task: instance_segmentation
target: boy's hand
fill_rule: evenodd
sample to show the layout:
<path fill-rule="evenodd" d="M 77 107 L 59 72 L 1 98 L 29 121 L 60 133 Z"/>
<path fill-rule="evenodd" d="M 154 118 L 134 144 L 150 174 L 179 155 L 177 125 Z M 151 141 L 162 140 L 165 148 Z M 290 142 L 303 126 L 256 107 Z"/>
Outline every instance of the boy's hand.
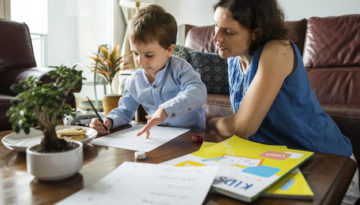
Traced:
<path fill-rule="evenodd" d="M 98 134 L 98 135 L 102 135 L 109 134 L 109 132 L 105 130 L 103 126 L 98 118 L 92 118 L 91 123 L 90 121 L 89 127 L 94 129 L 97 130 Z M 108 130 L 110 130 L 112 126 L 112 120 L 108 118 L 103 118 L 104 125 L 106 126 Z"/>
<path fill-rule="evenodd" d="M 152 127 L 157 125 L 164 121 L 167 117 L 167 115 L 164 109 L 165 108 L 160 107 L 151 115 L 147 115 L 146 117 L 148 121 L 147 123 L 139 133 L 137 133 L 137 136 L 139 136 L 146 132 L 146 138 L 149 138 L 150 132 L 150 130 Z"/>

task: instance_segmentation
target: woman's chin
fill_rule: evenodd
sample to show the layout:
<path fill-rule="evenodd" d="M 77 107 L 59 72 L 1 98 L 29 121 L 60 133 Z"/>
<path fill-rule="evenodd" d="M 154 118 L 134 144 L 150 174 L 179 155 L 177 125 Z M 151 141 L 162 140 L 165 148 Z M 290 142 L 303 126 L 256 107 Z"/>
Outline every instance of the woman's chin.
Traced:
<path fill-rule="evenodd" d="M 218 53 L 220 57 L 225 59 L 233 56 L 228 52 L 227 52 L 226 48 L 225 50 L 219 50 Z"/>

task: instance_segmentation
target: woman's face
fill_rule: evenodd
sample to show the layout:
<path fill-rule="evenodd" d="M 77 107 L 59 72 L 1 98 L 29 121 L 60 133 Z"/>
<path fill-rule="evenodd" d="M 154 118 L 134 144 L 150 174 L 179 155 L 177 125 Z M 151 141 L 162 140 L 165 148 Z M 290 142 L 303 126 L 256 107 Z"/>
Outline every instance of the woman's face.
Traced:
<path fill-rule="evenodd" d="M 248 50 L 250 46 L 251 40 L 253 35 L 251 34 L 250 30 L 246 28 L 232 18 L 232 15 L 228 9 L 223 7 L 217 7 L 214 14 L 215 30 L 215 34 L 213 39 L 220 50 L 218 52 L 221 57 L 226 58 L 236 56 L 248 55 Z"/>

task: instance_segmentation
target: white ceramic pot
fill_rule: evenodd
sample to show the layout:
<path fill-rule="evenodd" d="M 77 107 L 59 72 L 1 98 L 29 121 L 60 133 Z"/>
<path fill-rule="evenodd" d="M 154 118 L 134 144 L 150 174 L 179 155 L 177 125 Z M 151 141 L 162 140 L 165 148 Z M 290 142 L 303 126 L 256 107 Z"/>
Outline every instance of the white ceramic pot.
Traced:
<path fill-rule="evenodd" d="M 83 146 L 81 142 L 75 141 L 71 141 L 79 145 L 77 148 L 68 151 L 55 153 L 42 153 L 31 151 L 31 148 L 34 146 L 26 148 L 27 171 L 38 179 L 43 180 L 59 180 L 67 178 L 74 175 L 81 169 L 83 162 Z"/>

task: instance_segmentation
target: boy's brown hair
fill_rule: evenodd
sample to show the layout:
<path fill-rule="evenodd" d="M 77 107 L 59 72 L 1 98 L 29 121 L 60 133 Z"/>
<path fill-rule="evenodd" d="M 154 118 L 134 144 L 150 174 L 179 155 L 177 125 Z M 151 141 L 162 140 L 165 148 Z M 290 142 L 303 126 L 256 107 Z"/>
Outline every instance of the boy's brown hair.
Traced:
<path fill-rule="evenodd" d="M 129 36 L 131 41 L 135 43 L 147 43 L 151 42 L 155 40 L 160 44 L 160 46 L 166 49 L 172 44 L 176 43 L 177 28 L 177 24 L 175 19 L 172 15 L 168 13 L 161 7 L 157 5 L 151 5 L 142 9 L 133 17 L 130 25 Z"/>

